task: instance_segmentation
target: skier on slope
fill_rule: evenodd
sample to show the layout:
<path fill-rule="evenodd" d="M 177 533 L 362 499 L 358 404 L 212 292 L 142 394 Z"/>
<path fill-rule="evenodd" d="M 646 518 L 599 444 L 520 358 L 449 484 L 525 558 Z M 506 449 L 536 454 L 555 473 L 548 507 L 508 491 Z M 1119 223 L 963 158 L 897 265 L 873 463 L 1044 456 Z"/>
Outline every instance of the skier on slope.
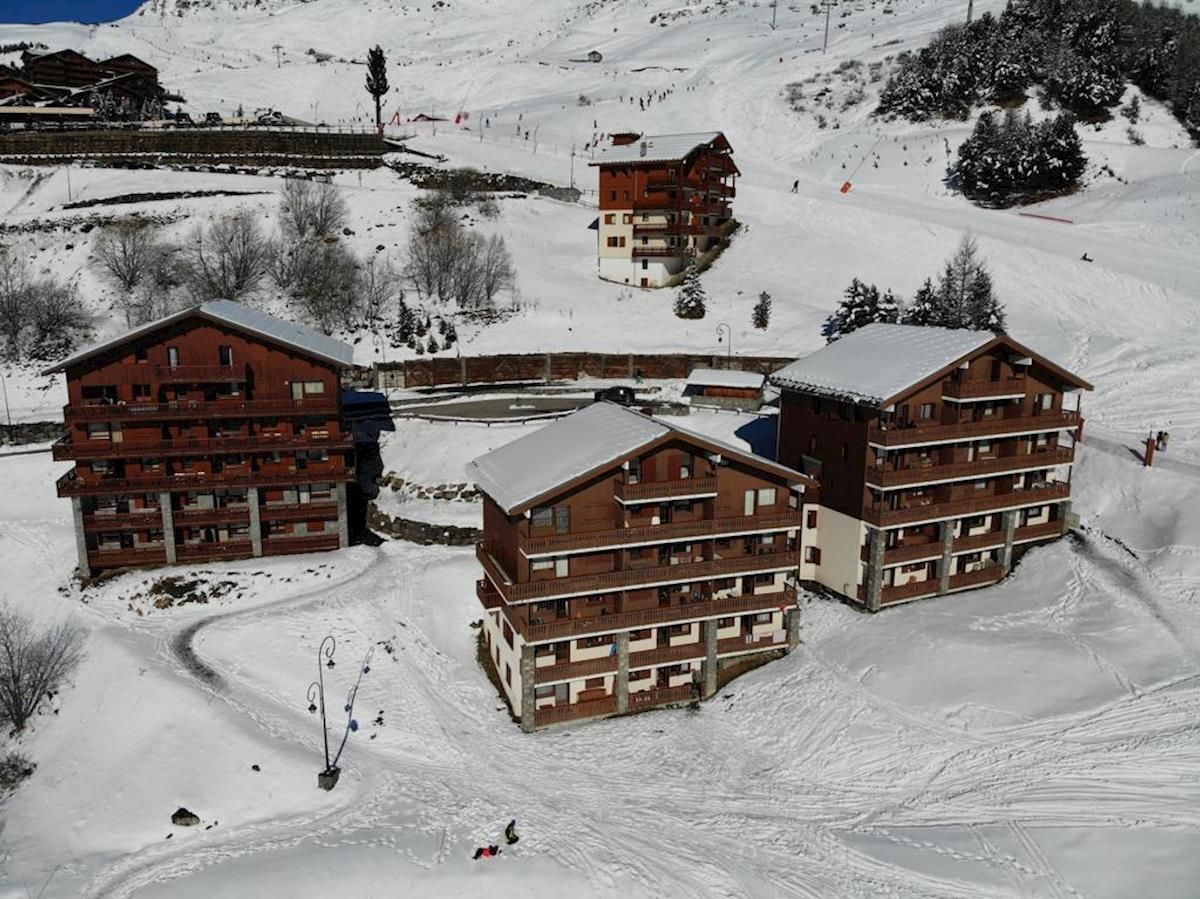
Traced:
<path fill-rule="evenodd" d="M 473 860 L 478 860 L 482 858 L 489 859 L 498 856 L 502 851 L 497 845 L 489 845 L 484 847 L 478 847 L 473 856 Z"/>
<path fill-rule="evenodd" d="M 517 834 L 515 828 L 516 822 L 514 818 L 505 828 L 504 836 L 507 844 L 512 845 L 518 842 L 520 838 Z"/>

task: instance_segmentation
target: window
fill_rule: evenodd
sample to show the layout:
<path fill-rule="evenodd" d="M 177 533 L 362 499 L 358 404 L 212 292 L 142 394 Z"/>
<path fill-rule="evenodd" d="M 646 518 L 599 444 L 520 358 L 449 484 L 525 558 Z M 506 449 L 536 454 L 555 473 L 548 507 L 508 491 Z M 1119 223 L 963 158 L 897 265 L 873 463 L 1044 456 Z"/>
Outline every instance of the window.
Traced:
<path fill-rule="evenodd" d="M 643 270 L 647 270 L 648 268 L 648 260 L 644 258 L 641 261 L 641 266 Z"/>
<path fill-rule="evenodd" d="M 622 214 L 622 224 L 632 224 L 633 220 L 633 215 L 629 213 Z"/>
<path fill-rule="evenodd" d="M 776 502 L 776 488 L 760 488 L 757 494 L 758 506 L 773 506 Z"/>
<path fill-rule="evenodd" d="M 820 564 L 821 559 L 820 548 L 809 546 L 805 548 L 804 559 L 806 563 L 816 564 Z"/>
<path fill-rule="evenodd" d="M 552 698 L 555 694 L 555 685 L 541 685 L 535 687 L 535 699 Z"/>
<path fill-rule="evenodd" d="M 626 237 L 621 235 L 618 239 L 618 247 L 626 247 Z"/>
<path fill-rule="evenodd" d="M 541 507 L 539 508 L 534 508 L 531 513 L 531 523 L 533 527 L 538 528 L 549 527 L 553 525 L 553 520 L 554 511 L 553 507 Z"/>
<path fill-rule="evenodd" d="M 974 482 L 974 489 L 978 491 L 978 490 L 982 490 L 987 488 L 988 484 L 988 480 L 979 480 Z"/>
<path fill-rule="evenodd" d="M 908 573 L 919 572 L 925 570 L 928 564 L 923 562 L 921 563 L 911 564 L 902 566 L 901 569 L 903 573 Z"/>
<path fill-rule="evenodd" d="M 820 448 L 819 438 L 814 435 L 809 437 L 809 452 L 812 454 L 816 454 Z"/>
<path fill-rule="evenodd" d="M 818 512 L 815 510 L 811 510 L 806 513 L 806 522 L 805 527 L 809 529 L 814 529 L 818 527 Z"/>
<path fill-rule="evenodd" d="M 606 238 L 606 246 L 613 248 L 618 247 L 618 238 L 615 236 L 610 236 Z"/>
<path fill-rule="evenodd" d="M 753 616 L 753 624 L 768 624 L 772 622 L 774 615 L 770 612 L 765 612 L 763 613 L 758 613 Z"/>
<path fill-rule="evenodd" d="M 553 559 L 536 559 L 531 561 L 531 570 L 535 572 L 540 571 L 550 570 L 555 567 L 555 563 Z"/>
<path fill-rule="evenodd" d="M 178 367 L 179 363 L 179 351 L 177 347 L 168 347 L 167 350 L 168 363 L 169 367 L 174 368 Z"/>
<path fill-rule="evenodd" d="M 627 476 L 628 483 L 633 484 L 639 483 L 641 478 L 641 462 L 640 458 L 633 458 L 629 460 Z"/>
<path fill-rule="evenodd" d="M 611 214 L 605 214 L 604 219 L 604 224 L 615 224 L 616 216 L 610 213 Z"/>
<path fill-rule="evenodd" d="M 841 458 L 844 460 L 848 460 L 849 456 L 849 446 L 848 442 L 843 442 L 841 449 Z"/>
<path fill-rule="evenodd" d="M 692 512 L 693 502 L 689 500 L 682 500 L 680 501 L 674 501 L 672 504 L 673 511 L 678 512 Z"/>
<path fill-rule="evenodd" d="M 230 368 L 233 364 L 233 351 L 231 346 L 222 345 L 218 347 L 218 357 L 219 365 Z"/>
<path fill-rule="evenodd" d="M 927 420 L 934 418 L 934 404 L 930 403 L 924 403 L 920 405 L 920 419 Z"/>
<path fill-rule="evenodd" d="M 610 190 L 610 200 L 616 200 L 616 191 L 614 190 Z"/>
<path fill-rule="evenodd" d="M 755 498 L 756 494 L 753 489 L 747 489 L 744 494 L 744 515 L 749 516 L 753 515 L 755 510 Z"/>
<path fill-rule="evenodd" d="M 89 440 L 103 440 L 107 441 L 111 439 L 110 426 L 108 422 L 95 422 L 87 424 L 87 435 Z"/>
<path fill-rule="evenodd" d="M 570 508 L 567 506 L 554 507 L 555 526 L 557 533 L 562 534 L 568 533 L 570 529 Z"/>
<path fill-rule="evenodd" d="M 1051 410 L 1053 407 L 1053 402 L 1054 398 L 1053 394 L 1038 394 L 1038 404 L 1041 410 Z"/>
<path fill-rule="evenodd" d="M 505 668 L 505 678 L 507 686 L 512 687 L 512 676 L 511 665 L 506 663 Z"/>
<path fill-rule="evenodd" d="M 986 454 L 992 452 L 991 442 L 987 440 L 979 441 L 976 445 L 976 449 L 979 454 Z"/>
<path fill-rule="evenodd" d="M 965 519 L 964 524 L 966 528 L 971 529 L 982 526 L 985 522 L 985 516 L 972 516 Z"/>
<path fill-rule="evenodd" d="M 149 384 L 134 384 L 132 387 L 132 393 L 134 401 L 149 401 L 151 398 L 151 388 Z"/>
<path fill-rule="evenodd" d="M 625 200 L 629 200 L 629 191 L 624 189 L 623 194 L 623 199 Z"/>
<path fill-rule="evenodd" d="M 603 689 L 605 685 L 605 677 L 598 677 L 596 678 L 589 678 L 585 680 L 584 688 L 589 690 L 596 689 Z"/>
<path fill-rule="evenodd" d="M 510 648 L 513 648 L 514 642 L 514 633 L 509 623 L 506 620 L 503 625 L 503 637 Z"/>
<path fill-rule="evenodd" d="M 147 349 L 143 346 L 135 347 L 135 362 L 147 362 Z"/>
<path fill-rule="evenodd" d="M 652 672 L 649 668 L 636 671 L 631 671 L 628 676 L 630 682 L 648 679 L 652 676 Z"/>

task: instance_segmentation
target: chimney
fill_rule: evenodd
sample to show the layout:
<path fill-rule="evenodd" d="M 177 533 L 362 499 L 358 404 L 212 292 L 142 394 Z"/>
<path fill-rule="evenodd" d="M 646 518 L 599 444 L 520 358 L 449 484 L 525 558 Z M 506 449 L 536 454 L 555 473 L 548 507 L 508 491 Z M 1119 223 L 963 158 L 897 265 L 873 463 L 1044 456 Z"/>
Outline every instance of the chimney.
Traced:
<path fill-rule="evenodd" d="M 640 142 L 639 149 L 639 157 L 645 157 L 647 153 L 647 142 L 643 140 Z"/>

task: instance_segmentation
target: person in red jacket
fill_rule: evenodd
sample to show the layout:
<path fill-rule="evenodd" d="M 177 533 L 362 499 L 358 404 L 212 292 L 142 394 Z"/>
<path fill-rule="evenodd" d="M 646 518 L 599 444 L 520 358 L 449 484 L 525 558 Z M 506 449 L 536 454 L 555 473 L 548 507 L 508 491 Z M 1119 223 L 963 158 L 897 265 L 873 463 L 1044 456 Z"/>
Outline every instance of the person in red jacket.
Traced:
<path fill-rule="evenodd" d="M 477 861 L 481 858 L 492 858 L 501 854 L 502 850 L 497 845 L 489 845 L 489 846 L 477 848 L 472 859 Z"/>

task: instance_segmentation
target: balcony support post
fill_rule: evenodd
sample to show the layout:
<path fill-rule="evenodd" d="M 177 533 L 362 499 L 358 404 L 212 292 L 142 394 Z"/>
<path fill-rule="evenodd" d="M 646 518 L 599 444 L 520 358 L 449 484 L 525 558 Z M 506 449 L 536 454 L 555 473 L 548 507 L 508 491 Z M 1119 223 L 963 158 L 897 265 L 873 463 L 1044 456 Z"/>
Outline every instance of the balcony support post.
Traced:
<path fill-rule="evenodd" d="M 866 595 L 865 600 L 868 611 L 873 613 L 879 611 L 881 607 L 883 572 L 886 548 L 886 542 L 885 531 L 880 528 L 873 528 L 868 531 L 869 548 L 868 555 L 869 560 L 865 578 Z"/>
<path fill-rule="evenodd" d="M 337 512 L 339 547 L 344 548 L 349 546 L 347 489 L 345 482 L 339 482 L 335 489 Z"/>
<path fill-rule="evenodd" d="M 520 662 L 519 666 L 520 676 L 521 701 L 520 718 L 522 732 L 531 733 L 536 729 L 535 656 L 534 646 L 527 642 L 523 642 L 521 646 Z"/>
<path fill-rule="evenodd" d="M 718 639 L 719 619 L 713 618 L 703 621 L 703 633 L 705 644 L 705 659 L 703 663 L 703 675 L 702 698 L 708 699 L 717 691 L 718 647 Z"/>
<path fill-rule="evenodd" d="M 177 558 L 173 512 L 171 501 L 171 495 L 169 491 L 160 491 L 159 498 L 166 563 L 171 564 L 176 564 Z"/>
<path fill-rule="evenodd" d="M 87 548 L 81 497 L 76 496 L 71 498 L 78 560 L 77 571 L 82 577 L 91 577 L 91 571 Z"/>
<path fill-rule="evenodd" d="M 617 714 L 623 714 L 629 711 L 629 653 L 630 631 L 621 631 L 616 636 L 617 671 L 614 682 L 614 690 Z"/>
<path fill-rule="evenodd" d="M 1000 556 L 1000 565 L 1006 574 L 1011 570 L 1012 564 L 1017 514 L 1014 509 L 1001 513 L 1001 522 L 1005 540 Z"/>
<path fill-rule="evenodd" d="M 259 500 L 259 492 L 257 487 L 251 487 L 246 490 L 249 509 L 249 525 L 252 553 L 253 557 L 261 557 L 263 553 L 261 520 Z"/>
<path fill-rule="evenodd" d="M 802 615 L 800 607 L 788 608 L 784 613 L 784 617 L 787 636 L 787 645 L 789 653 L 793 651 L 798 647 L 800 640 L 800 631 Z"/>
<path fill-rule="evenodd" d="M 952 554 L 954 535 L 954 523 L 952 519 L 939 522 L 939 535 L 942 546 L 942 554 L 938 572 L 939 576 L 938 595 L 944 595 L 949 591 L 952 563 L 953 559 Z"/>

